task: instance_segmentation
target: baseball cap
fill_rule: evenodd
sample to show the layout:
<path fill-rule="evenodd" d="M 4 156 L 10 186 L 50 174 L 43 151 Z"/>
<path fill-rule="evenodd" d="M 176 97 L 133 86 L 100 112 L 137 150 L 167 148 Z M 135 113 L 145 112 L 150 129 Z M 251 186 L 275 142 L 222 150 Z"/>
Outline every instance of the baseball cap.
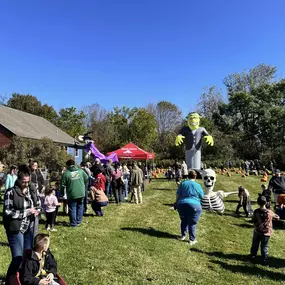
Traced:
<path fill-rule="evenodd" d="M 280 174 L 280 170 L 278 169 L 276 169 L 275 172 L 275 174 Z"/>
<path fill-rule="evenodd" d="M 101 159 L 97 158 L 96 157 L 95 162 L 100 162 L 100 160 Z"/>

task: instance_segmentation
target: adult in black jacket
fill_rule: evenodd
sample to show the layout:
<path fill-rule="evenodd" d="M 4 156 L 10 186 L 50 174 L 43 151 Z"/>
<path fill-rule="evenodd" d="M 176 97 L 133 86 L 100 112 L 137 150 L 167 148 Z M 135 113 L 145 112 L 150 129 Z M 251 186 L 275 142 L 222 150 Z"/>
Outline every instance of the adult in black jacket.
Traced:
<path fill-rule="evenodd" d="M 270 180 L 269 184 L 268 189 L 272 191 L 274 195 L 274 201 L 276 205 L 278 197 L 281 194 L 285 194 L 285 176 L 281 176 L 280 170 L 278 168 L 275 172 L 275 176 L 273 176 Z"/>
<path fill-rule="evenodd" d="M 9 284 L 9 279 L 19 268 L 23 255 L 25 249 L 31 249 L 33 244 L 34 231 L 35 219 L 39 212 L 36 208 L 40 208 L 40 201 L 38 197 L 37 192 L 34 186 L 30 181 L 30 174 L 27 166 L 19 167 L 18 177 L 14 186 L 6 191 L 4 198 L 3 221 L 12 256 L 12 260 L 6 276 L 6 284 Z"/>

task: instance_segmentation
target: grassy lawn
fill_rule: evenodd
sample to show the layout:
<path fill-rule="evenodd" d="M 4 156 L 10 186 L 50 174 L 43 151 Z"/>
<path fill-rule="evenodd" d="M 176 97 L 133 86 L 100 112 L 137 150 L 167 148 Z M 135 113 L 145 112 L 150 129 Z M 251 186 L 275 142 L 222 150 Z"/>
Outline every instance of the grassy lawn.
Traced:
<path fill-rule="evenodd" d="M 68 221 L 67 217 L 60 215 L 57 220 L 61 223 L 57 226 L 58 232 L 51 232 L 51 248 L 57 260 L 59 272 L 70 285 L 117 284 L 266 284 L 281 284 L 285 279 L 285 264 L 283 244 L 285 239 L 285 230 L 276 230 L 270 241 L 271 268 L 249 263 L 246 258 L 250 249 L 252 234 L 252 224 L 243 217 L 237 218 L 232 216 L 237 204 L 237 194 L 227 198 L 225 215 L 203 212 L 197 230 L 197 238 L 198 242 L 190 251 L 188 242 L 177 241 L 176 237 L 179 233 L 180 220 L 176 211 L 170 209 L 170 205 L 175 199 L 176 183 L 157 179 L 147 186 L 147 190 L 144 194 L 144 202 L 141 206 L 127 203 L 118 206 L 113 203 L 105 208 L 105 217 L 101 218 L 92 216 L 84 217 L 83 226 L 73 229 L 65 226 L 64 222 Z M 216 190 L 234 191 L 242 183 L 250 192 L 253 200 L 257 199 L 257 194 L 260 190 L 260 177 L 251 177 L 241 178 L 239 174 L 231 177 L 219 176 Z M 10 259 L 10 252 L 6 242 L 4 227 L 0 226 L 0 276 L 5 275 Z M 255 203 L 252 208 L 257 208 Z M 42 231 L 44 225 L 40 225 Z"/>

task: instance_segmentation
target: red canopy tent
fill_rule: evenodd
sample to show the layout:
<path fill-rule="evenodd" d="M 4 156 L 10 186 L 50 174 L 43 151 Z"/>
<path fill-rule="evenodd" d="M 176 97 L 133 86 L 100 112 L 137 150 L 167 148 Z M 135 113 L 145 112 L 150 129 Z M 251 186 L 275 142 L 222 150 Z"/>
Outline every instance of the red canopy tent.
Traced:
<path fill-rule="evenodd" d="M 152 153 L 150 153 L 140 148 L 133 143 L 132 142 L 128 144 L 119 149 L 109 153 L 106 155 L 109 155 L 113 153 L 116 153 L 118 158 L 121 159 L 126 159 L 141 160 L 154 159 L 154 154 Z"/>

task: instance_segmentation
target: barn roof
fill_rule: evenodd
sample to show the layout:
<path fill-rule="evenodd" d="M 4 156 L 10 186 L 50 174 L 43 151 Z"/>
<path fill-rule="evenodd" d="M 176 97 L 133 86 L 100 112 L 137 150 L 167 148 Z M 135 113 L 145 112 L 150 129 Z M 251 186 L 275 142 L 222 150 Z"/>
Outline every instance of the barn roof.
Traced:
<path fill-rule="evenodd" d="M 41 117 L 34 115 L 15 109 L 1 105 L 0 106 L 0 124 L 2 125 L 11 132 L 15 135 L 20 137 L 33 139 L 37 139 L 48 138 L 55 142 L 60 143 L 67 145 L 74 145 L 75 139 L 70 136 L 66 133 L 51 123 L 47 120 Z"/>

